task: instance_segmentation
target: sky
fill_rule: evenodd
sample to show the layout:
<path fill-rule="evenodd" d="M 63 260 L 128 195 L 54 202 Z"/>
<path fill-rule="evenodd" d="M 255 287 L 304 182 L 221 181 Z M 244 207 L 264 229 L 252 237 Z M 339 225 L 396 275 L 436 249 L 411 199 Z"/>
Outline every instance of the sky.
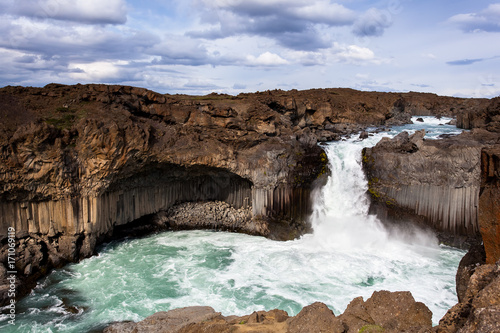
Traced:
<path fill-rule="evenodd" d="M 0 0 L 0 85 L 43 86 L 49 83 L 77 84 L 98 83 L 129 85 L 147 88 L 161 93 L 202 95 L 214 92 L 232 94 L 279 89 L 283 90 L 344 87 L 370 91 L 416 91 L 463 97 L 494 97 L 500 95 L 500 2 L 477 0 L 386 0 L 378 1 L 354 0 L 111 0 Z"/>

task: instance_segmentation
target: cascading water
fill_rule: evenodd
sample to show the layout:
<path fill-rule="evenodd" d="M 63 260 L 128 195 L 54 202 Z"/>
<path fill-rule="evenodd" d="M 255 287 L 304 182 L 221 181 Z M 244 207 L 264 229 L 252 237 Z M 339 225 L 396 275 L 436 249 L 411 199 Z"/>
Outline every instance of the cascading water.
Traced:
<path fill-rule="evenodd" d="M 454 279 L 458 263 L 465 252 L 439 245 L 434 237 L 416 229 L 411 230 L 411 238 L 406 233 L 388 232 L 374 216 L 368 215 L 367 183 L 361 168 L 361 147 L 375 144 L 382 136 L 393 136 L 398 132 L 394 130 L 372 136 L 364 141 L 353 139 L 331 144 L 325 147 L 331 166 L 331 174 L 327 184 L 315 194 L 314 213 L 312 217 L 314 232 L 294 241 L 278 242 L 259 237 L 236 234 L 204 231 L 167 232 L 140 239 L 127 240 L 108 244 L 101 249 L 99 255 L 55 271 L 46 278 L 41 280 L 31 294 L 17 304 L 16 327 L 10 327 L 5 316 L 0 316 L 0 330 L 7 332 L 85 332 L 102 329 L 111 322 L 126 320 L 138 321 L 158 311 L 193 305 L 207 305 L 224 314 L 246 315 L 258 310 L 280 308 L 294 316 L 305 306 L 317 301 L 325 302 L 336 314 L 342 313 L 353 297 L 362 296 L 366 299 L 376 290 L 410 290 L 417 301 L 422 301 L 432 310 L 435 325 L 456 300 Z M 432 131 L 430 135 L 457 130 L 451 126 L 438 126 L 439 121 L 434 118 L 426 118 L 426 123 L 415 125 L 415 129 L 424 128 Z"/>

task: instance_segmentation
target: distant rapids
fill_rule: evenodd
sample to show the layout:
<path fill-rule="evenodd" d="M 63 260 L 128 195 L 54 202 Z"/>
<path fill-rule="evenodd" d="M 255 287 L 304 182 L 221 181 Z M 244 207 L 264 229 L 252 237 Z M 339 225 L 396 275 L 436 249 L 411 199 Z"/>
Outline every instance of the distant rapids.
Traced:
<path fill-rule="evenodd" d="M 383 136 L 393 136 L 404 129 L 412 131 L 424 128 L 428 133 L 427 138 L 435 138 L 441 133 L 458 134 L 455 126 L 443 125 L 451 119 L 424 117 L 424 121 L 375 134 L 362 141 L 356 137 L 324 145 L 330 164 L 331 174 L 326 185 L 314 193 L 314 211 L 311 217 L 314 232 L 294 241 L 280 242 L 259 237 L 233 233 L 202 231 L 165 232 L 142 238 L 110 243 L 100 248 L 98 255 L 55 271 L 40 281 L 32 293 L 17 304 L 16 327 L 9 326 L 5 315 L 0 316 L 0 332 L 88 332 L 101 330 L 112 322 L 128 320 L 139 321 L 156 312 L 194 305 L 208 305 L 225 315 L 244 315 L 260 310 L 282 309 L 294 316 L 305 306 L 317 301 L 327 304 L 337 315 L 343 312 L 351 300 L 358 296 L 369 297 L 376 290 L 404 291 L 409 290 L 417 301 L 424 302 L 433 313 L 434 325 L 457 301 L 455 290 L 455 276 L 458 264 L 465 252 L 438 244 L 435 236 L 417 229 L 388 232 L 376 217 L 368 214 L 367 182 L 361 168 L 361 148 L 375 145 Z"/>

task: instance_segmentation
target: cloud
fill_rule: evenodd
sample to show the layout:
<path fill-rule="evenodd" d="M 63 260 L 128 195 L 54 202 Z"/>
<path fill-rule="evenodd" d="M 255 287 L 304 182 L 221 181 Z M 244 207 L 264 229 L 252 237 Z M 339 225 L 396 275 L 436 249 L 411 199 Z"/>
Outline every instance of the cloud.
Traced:
<path fill-rule="evenodd" d="M 355 15 L 353 11 L 339 4 L 333 3 L 327 0 L 312 1 L 306 0 L 233 0 L 220 0 L 216 1 L 208 0 L 203 0 L 205 6 L 213 10 L 223 10 L 231 12 L 243 17 L 260 17 L 273 16 L 286 17 L 290 19 L 295 19 L 304 20 L 316 23 L 321 23 L 331 25 L 343 25 L 351 23 L 354 19 Z"/>
<path fill-rule="evenodd" d="M 8 0 L 0 6 L 3 14 L 40 19 L 48 19 L 77 22 L 88 24 L 124 24 L 127 20 L 127 8 L 125 0 L 109 0 L 105 1 L 99 0 L 27 0 L 19 1 Z"/>
<path fill-rule="evenodd" d="M 121 68 L 129 63 L 125 61 L 96 61 L 98 62 L 86 63 L 73 63 L 68 66 L 69 73 L 69 77 L 70 77 L 79 82 L 110 82 L 110 80 L 114 80 L 119 79 L 123 80 L 123 73 L 125 69 Z"/>
<path fill-rule="evenodd" d="M 386 11 L 382 11 L 375 8 L 372 8 L 358 18 L 355 22 L 352 30 L 354 34 L 361 37 L 370 36 L 380 36 L 384 34 L 385 29 L 392 25 L 392 21 L 390 13 Z"/>
<path fill-rule="evenodd" d="M 337 43 L 335 42 L 330 48 L 319 51 L 292 51 L 287 55 L 287 59 L 291 62 L 305 66 L 329 66 L 333 63 L 343 63 L 355 65 L 365 65 L 369 64 L 378 65 L 385 63 L 389 63 L 387 59 L 377 57 L 373 51 L 369 48 L 356 45 L 349 45 Z"/>
<path fill-rule="evenodd" d="M 0 30 L 4 33 L 0 34 L 0 46 L 9 49 L 23 51 L 29 54 L 37 54 L 44 58 L 58 57 L 62 61 L 77 61 L 89 62 L 101 59 L 134 59 L 141 55 L 145 50 L 159 42 L 159 38 L 152 34 L 145 32 L 136 31 L 118 32 L 109 30 L 102 26 L 72 25 L 61 25 L 48 21 L 35 21 L 25 18 L 12 19 L 9 23 L 0 23 Z"/>
<path fill-rule="evenodd" d="M 355 45 L 351 45 L 347 46 L 339 46 L 339 51 L 337 54 L 338 60 L 352 63 L 366 63 L 375 61 L 375 55 L 373 51 L 368 48 Z"/>
<path fill-rule="evenodd" d="M 146 51 L 149 55 L 160 57 L 160 60 L 155 60 L 154 64 L 162 64 L 173 65 L 171 64 L 194 66 L 199 66 L 209 64 L 215 65 L 221 64 L 222 60 L 217 58 L 221 58 L 215 53 L 210 54 L 203 43 L 198 40 L 187 37 L 172 35 L 165 35 L 159 43 L 152 46 Z"/>
<path fill-rule="evenodd" d="M 216 39 L 239 35 L 260 36 L 269 38 L 275 41 L 280 45 L 297 50 L 314 50 L 331 46 L 331 41 L 324 38 L 320 35 L 321 26 L 333 27 L 353 24 L 355 17 L 355 13 L 342 5 L 323 0 L 313 2 L 302 0 L 287 1 L 283 0 L 271 0 L 267 1 L 257 0 L 225 0 L 211 1 L 205 0 L 200 2 L 205 12 L 202 21 L 205 25 L 198 29 L 187 32 L 188 36 L 199 38 Z"/>
<path fill-rule="evenodd" d="M 480 58 L 476 59 L 466 59 L 451 61 L 446 62 L 446 64 L 454 66 L 459 66 L 470 65 L 477 62 L 481 62 L 485 60 L 484 58 Z"/>
<path fill-rule="evenodd" d="M 446 62 L 446 64 L 454 66 L 469 65 L 479 62 L 496 59 L 500 58 L 500 56 L 491 56 L 493 57 L 483 58 L 467 59 L 463 59 L 459 60 L 451 61 Z"/>
<path fill-rule="evenodd" d="M 457 26 L 465 32 L 478 32 L 482 31 L 487 32 L 500 32 L 500 2 L 495 4 L 491 4 L 485 9 L 477 13 L 473 13 L 459 14 L 451 17 L 447 21 Z"/>
<path fill-rule="evenodd" d="M 273 53 L 267 52 L 265 52 L 257 57 L 250 55 L 246 58 L 248 67 L 249 66 L 276 66 L 285 65 L 289 63 L 288 61 L 282 58 L 278 55 Z"/>

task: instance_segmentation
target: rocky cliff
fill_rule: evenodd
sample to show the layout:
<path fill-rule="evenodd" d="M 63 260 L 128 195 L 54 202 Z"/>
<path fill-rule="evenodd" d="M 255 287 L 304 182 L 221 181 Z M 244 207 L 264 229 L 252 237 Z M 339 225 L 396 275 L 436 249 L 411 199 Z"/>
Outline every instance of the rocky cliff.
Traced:
<path fill-rule="evenodd" d="M 410 136 L 405 132 L 392 139 L 381 140 L 375 147 L 363 149 L 363 163 L 369 182 L 369 191 L 373 200 L 373 210 L 387 220 L 396 220 L 411 219 L 426 223 L 436 229 L 450 234 L 467 236 L 479 234 L 478 212 L 481 181 L 481 152 L 484 147 L 493 147 L 500 143 L 500 136 L 498 131 L 500 107 L 497 99 L 491 101 L 489 106 L 477 113 L 477 120 L 470 121 L 481 127 L 454 137 L 444 138 L 440 140 L 424 140 L 424 132 L 418 132 Z M 463 125 L 464 113 L 457 117 Z M 471 113 L 465 113 L 467 118 L 471 119 Z"/>
<path fill-rule="evenodd" d="M 408 122 L 411 114 L 459 115 L 484 109 L 489 101 L 436 96 L 432 94 L 359 92 L 349 89 L 332 89 L 301 91 L 272 91 L 234 96 L 214 94 L 203 96 L 163 95 L 144 89 L 124 86 L 86 85 L 67 86 L 52 84 L 42 88 L 8 87 L 0 89 L 0 235 L 3 246 L 0 261 L 7 263 L 7 234 L 9 226 L 15 228 L 19 295 L 28 290 L 34 281 L 53 267 L 91 255 L 98 244 L 118 230 L 125 233 L 132 229 L 209 227 L 258 234 L 277 239 L 295 238 L 308 229 L 306 218 L 310 210 L 309 194 L 316 180 L 326 172 L 326 157 L 316 142 L 335 139 L 368 126 L 381 126 Z M 185 202 L 197 203 L 218 202 L 210 223 L 180 218 Z M 230 212 L 234 218 L 231 223 L 219 223 Z M 213 206 L 199 206 L 201 217 Z M 169 216 L 176 216 L 175 221 L 186 221 L 184 225 L 174 224 Z M 5 269 L 0 269 L 0 275 L 5 275 Z"/>
<path fill-rule="evenodd" d="M 486 263 L 493 264 L 500 260 L 500 145 L 495 147 L 482 149 L 481 160 L 481 183 L 479 199 L 479 210 L 478 215 L 480 231 L 482 236 L 486 253 Z"/>

